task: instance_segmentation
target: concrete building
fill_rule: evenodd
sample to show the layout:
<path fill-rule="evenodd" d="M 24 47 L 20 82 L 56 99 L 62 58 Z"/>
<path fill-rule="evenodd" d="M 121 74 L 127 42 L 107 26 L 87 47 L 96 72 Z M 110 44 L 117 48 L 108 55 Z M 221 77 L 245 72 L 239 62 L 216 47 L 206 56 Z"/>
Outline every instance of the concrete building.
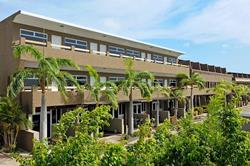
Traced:
<path fill-rule="evenodd" d="M 29 56 L 22 56 L 17 60 L 12 56 L 13 45 L 26 44 L 32 45 L 42 52 L 46 57 L 53 56 L 59 58 L 67 58 L 72 60 L 82 67 L 81 71 L 66 69 L 73 74 L 80 84 L 88 83 L 92 84 L 93 80 L 88 74 L 84 68 L 85 65 L 91 65 L 97 70 L 101 77 L 102 81 L 110 80 L 115 82 L 124 79 L 124 69 L 123 59 L 129 57 L 133 57 L 135 71 L 148 71 L 154 74 L 157 82 L 164 86 L 177 86 L 176 74 L 181 73 L 189 74 L 190 69 L 201 74 L 206 82 L 206 88 L 202 90 L 194 89 L 194 106 L 201 106 L 207 104 L 210 96 L 214 93 L 209 90 L 222 80 L 232 81 L 232 75 L 227 73 L 225 68 L 181 60 L 178 59 L 183 53 L 179 51 L 146 43 L 139 41 L 122 37 L 67 23 L 53 19 L 22 11 L 19 11 L 0 22 L 0 95 L 6 95 L 6 90 L 12 74 L 19 69 L 37 67 L 36 61 Z M 81 104 L 82 98 L 74 89 L 70 84 L 67 88 L 70 94 L 69 100 L 65 101 L 58 91 L 56 85 L 52 83 L 48 88 L 46 93 L 48 110 L 48 136 L 52 136 L 52 125 L 57 123 L 62 114 L 72 109 Z M 25 79 L 25 87 L 19 97 L 23 109 L 33 122 L 33 130 L 39 131 L 39 117 L 41 96 L 41 92 L 33 86 L 38 84 L 38 80 L 34 78 Z M 123 94 L 123 92 L 119 92 L 118 96 L 119 104 L 119 109 L 110 111 L 114 118 L 110 121 L 111 126 L 105 129 L 108 131 L 124 133 L 127 122 L 128 97 Z M 134 89 L 134 107 L 135 126 L 139 120 L 149 116 L 153 117 L 156 109 L 155 95 L 153 95 L 153 99 L 150 103 L 143 99 L 138 90 Z M 175 100 L 160 96 L 160 122 L 167 118 L 173 109 Z M 86 90 L 84 100 L 85 107 L 90 109 L 94 107 L 94 102 Z M 185 89 L 184 92 L 188 99 L 190 93 L 189 89 Z M 103 100 L 102 103 L 109 104 L 108 101 Z M 178 110 L 183 111 L 183 107 Z"/>

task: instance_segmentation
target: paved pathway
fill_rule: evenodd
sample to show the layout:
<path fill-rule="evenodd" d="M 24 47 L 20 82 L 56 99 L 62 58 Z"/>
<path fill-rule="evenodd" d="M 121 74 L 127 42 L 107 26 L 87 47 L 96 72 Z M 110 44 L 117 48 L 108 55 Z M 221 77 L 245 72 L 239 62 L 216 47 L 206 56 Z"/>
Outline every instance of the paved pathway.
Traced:
<path fill-rule="evenodd" d="M 244 111 L 241 112 L 241 116 L 245 117 L 250 118 L 250 104 L 246 105 L 248 106 L 243 106 L 242 109 Z"/>
<path fill-rule="evenodd" d="M 19 166 L 19 164 L 15 161 L 16 160 L 12 158 L 5 154 L 0 152 L 0 166 Z"/>

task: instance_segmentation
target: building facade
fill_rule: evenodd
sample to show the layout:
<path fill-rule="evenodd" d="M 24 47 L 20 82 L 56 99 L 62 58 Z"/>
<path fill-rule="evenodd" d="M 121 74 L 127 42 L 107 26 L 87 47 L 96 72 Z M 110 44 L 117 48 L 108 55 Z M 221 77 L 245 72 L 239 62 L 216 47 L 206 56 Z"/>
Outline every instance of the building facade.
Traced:
<path fill-rule="evenodd" d="M 47 57 L 51 56 L 59 58 L 64 58 L 71 59 L 81 67 L 82 70 L 64 69 L 73 74 L 81 86 L 87 83 L 92 84 L 94 80 L 88 74 L 84 66 L 91 65 L 97 70 L 101 77 L 101 81 L 111 80 L 115 82 L 125 79 L 125 73 L 124 58 L 132 57 L 134 62 L 134 69 L 138 71 L 148 71 L 154 74 L 156 81 L 163 86 L 177 86 L 177 80 L 176 75 L 179 73 L 189 74 L 190 70 L 200 73 L 203 78 L 206 82 L 206 88 L 202 90 L 194 89 L 194 106 L 201 106 L 208 104 L 209 96 L 213 95 L 212 89 L 216 84 L 222 80 L 232 81 L 232 75 L 227 73 L 225 68 L 181 60 L 178 59 L 183 53 L 179 51 L 150 44 L 118 36 L 63 22 L 49 18 L 21 11 L 20 11 L 0 22 L 0 95 L 4 96 L 12 74 L 20 69 L 27 68 L 37 68 L 37 63 L 33 58 L 27 55 L 22 56 L 18 59 L 15 59 L 12 54 L 13 46 L 26 44 L 33 45 Z M 84 100 L 84 106 L 91 111 L 95 104 L 88 91 L 85 92 L 84 98 L 76 92 L 73 86 L 69 84 L 66 89 L 69 91 L 69 100 L 65 101 L 58 91 L 56 86 L 53 82 L 48 87 L 46 94 L 48 110 L 48 136 L 52 136 L 53 125 L 58 122 L 62 114 L 82 104 L 82 100 Z M 40 112 L 41 102 L 41 92 L 36 86 L 38 82 L 37 78 L 32 77 L 25 80 L 25 89 L 20 93 L 19 97 L 22 108 L 33 122 L 33 130 L 39 131 Z M 118 110 L 111 110 L 112 118 L 110 127 L 105 128 L 107 131 L 125 133 L 127 122 L 127 113 L 129 101 L 128 96 L 125 96 L 123 92 L 119 92 L 118 95 L 119 106 Z M 142 98 L 138 90 L 135 89 L 133 93 L 134 105 L 133 107 L 134 111 L 135 125 L 139 124 L 140 120 L 148 116 L 154 117 L 156 108 L 156 96 L 154 93 L 151 103 Z M 160 122 L 169 117 L 174 106 L 175 99 L 167 98 L 160 95 Z M 184 90 L 184 94 L 189 98 L 190 92 L 188 88 Z M 103 99 L 100 103 L 107 104 L 111 104 Z M 183 110 L 184 106 L 179 108 L 181 117 Z"/>

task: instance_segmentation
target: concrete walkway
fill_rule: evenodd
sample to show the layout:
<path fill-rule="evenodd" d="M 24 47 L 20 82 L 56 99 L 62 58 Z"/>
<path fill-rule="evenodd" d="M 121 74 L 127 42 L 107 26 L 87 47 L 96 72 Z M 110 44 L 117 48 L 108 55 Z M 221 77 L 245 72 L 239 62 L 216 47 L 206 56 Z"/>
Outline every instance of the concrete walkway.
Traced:
<path fill-rule="evenodd" d="M 12 158 L 7 155 L 7 154 L 0 152 L 0 166 L 19 166 L 19 164 L 15 161 L 16 160 Z"/>
<path fill-rule="evenodd" d="M 242 107 L 241 107 L 243 111 L 239 114 L 243 117 L 250 118 L 250 104 L 247 105 Z"/>

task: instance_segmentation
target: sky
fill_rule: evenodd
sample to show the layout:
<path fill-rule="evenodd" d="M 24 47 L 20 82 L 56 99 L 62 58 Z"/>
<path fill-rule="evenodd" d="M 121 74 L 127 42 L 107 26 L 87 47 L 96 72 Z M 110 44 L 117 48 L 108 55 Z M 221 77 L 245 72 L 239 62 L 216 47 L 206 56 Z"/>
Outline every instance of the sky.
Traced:
<path fill-rule="evenodd" d="M 227 71 L 250 73 L 250 13 L 250 0 L 156 0 L 65 0 L 0 0 L 0 20 L 1 20 L 19 10 L 22 10 L 68 22 L 114 34 L 135 39 L 178 50 L 185 53 L 180 58 L 223 67 L 227 67 Z"/>

